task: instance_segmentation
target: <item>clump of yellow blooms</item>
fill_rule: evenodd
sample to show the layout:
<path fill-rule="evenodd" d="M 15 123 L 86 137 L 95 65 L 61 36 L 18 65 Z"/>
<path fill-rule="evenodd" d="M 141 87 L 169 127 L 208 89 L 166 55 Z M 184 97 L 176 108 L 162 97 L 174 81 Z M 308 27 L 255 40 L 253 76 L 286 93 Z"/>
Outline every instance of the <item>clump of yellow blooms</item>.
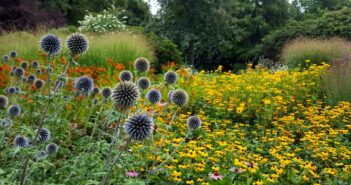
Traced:
<path fill-rule="evenodd" d="M 323 101 L 320 80 L 329 66 L 325 64 L 321 66 L 312 65 L 307 71 L 277 71 L 273 73 L 263 68 L 257 69 L 249 69 L 238 74 L 222 72 L 221 66 L 212 74 L 201 73 L 187 76 L 187 81 L 180 77 L 180 84 L 191 96 L 187 111 L 182 112 L 174 123 L 172 132 L 166 139 L 165 146 L 162 151 L 168 153 L 178 146 L 181 139 L 186 133 L 186 119 L 195 111 L 202 121 L 201 128 L 192 134 L 189 140 L 184 143 L 177 151 L 173 157 L 158 174 L 165 181 L 176 184 L 210 184 L 217 180 L 209 177 L 209 174 L 216 173 L 223 176 L 222 184 L 231 184 L 235 182 L 239 184 L 314 184 L 342 182 L 351 182 L 351 144 L 350 140 L 351 122 L 351 104 L 347 102 L 341 102 L 335 107 L 328 106 Z M 148 159 L 154 158 L 149 149 L 140 149 L 140 155 Z M 161 120 L 160 125 L 156 131 L 162 133 L 166 130 Z M 162 138 L 155 138 L 156 145 L 162 143 Z M 157 159 L 158 163 L 164 160 L 164 155 Z"/>

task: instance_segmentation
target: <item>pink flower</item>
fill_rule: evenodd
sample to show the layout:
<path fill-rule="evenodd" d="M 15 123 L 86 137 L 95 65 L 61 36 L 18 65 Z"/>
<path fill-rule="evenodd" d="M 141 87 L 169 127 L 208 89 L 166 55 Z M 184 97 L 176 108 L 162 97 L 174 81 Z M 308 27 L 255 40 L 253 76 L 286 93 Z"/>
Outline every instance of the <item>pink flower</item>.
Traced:
<path fill-rule="evenodd" d="M 224 176 L 219 174 L 218 172 L 213 172 L 215 173 L 210 173 L 209 176 L 210 179 L 218 180 L 222 180 L 224 177 Z"/>
<path fill-rule="evenodd" d="M 243 170 L 239 168 L 235 167 L 232 167 L 230 170 L 231 172 L 236 173 L 243 173 Z"/>
<path fill-rule="evenodd" d="M 134 171 L 128 171 L 128 173 L 127 171 L 125 175 L 128 177 L 137 177 L 138 175 L 139 174 Z"/>

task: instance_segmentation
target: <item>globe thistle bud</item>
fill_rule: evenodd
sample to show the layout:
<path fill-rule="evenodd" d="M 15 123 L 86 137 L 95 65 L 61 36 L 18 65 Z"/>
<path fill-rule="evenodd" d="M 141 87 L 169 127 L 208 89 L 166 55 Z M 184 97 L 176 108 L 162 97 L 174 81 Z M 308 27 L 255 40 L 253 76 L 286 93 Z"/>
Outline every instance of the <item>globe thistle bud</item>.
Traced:
<path fill-rule="evenodd" d="M 61 80 L 57 80 L 56 79 L 54 88 L 57 89 L 64 87 L 65 83 Z"/>
<path fill-rule="evenodd" d="M 12 120 L 9 118 L 3 118 L 5 119 L 1 119 L 0 122 L 0 126 L 6 127 L 10 127 L 12 124 Z"/>
<path fill-rule="evenodd" d="M 142 78 L 138 79 L 137 83 L 139 88 L 142 89 L 148 89 L 150 86 L 150 80 L 149 79 L 145 77 L 140 77 Z"/>
<path fill-rule="evenodd" d="M 199 128 L 201 125 L 201 119 L 199 117 L 195 116 L 190 116 L 187 121 L 187 124 L 189 128 L 194 130 L 195 129 Z"/>
<path fill-rule="evenodd" d="M 38 68 L 35 72 L 36 74 L 40 74 L 41 72 L 40 68 L 39 70 Z"/>
<path fill-rule="evenodd" d="M 44 85 L 45 87 L 45 81 L 40 79 L 37 79 L 36 81 L 35 79 L 34 86 L 39 89 L 43 87 Z"/>
<path fill-rule="evenodd" d="M 46 128 L 42 128 L 42 130 L 41 128 L 38 134 L 38 138 L 41 142 L 45 142 L 49 140 L 50 140 L 51 136 L 51 135 L 50 131 Z M 38 133 L 38 130 L 37 131 Z"/>
<path fill-rule="evenodd" d="M 39 150 L 41 151 L 37 151 L 35 155 L 33 160 L 36 161 L 42 160 L 47 158 L 48 155 L 46 151 L 44 150 Z"/>
<path fill-rule="evenodd" d="M 36 76 L 32 74 L 31 73 L 28 77 L 27 75 L 27 81 L 29 84 L 33 84 L 35 82 L 36 78 Z"/>
<path fill-rule="evenodd" d="M 176 73 L 172 71 L 168 71 L 164 76 L 164 80 L 165 80 L 167 84 L 174 84 L 177 80 L 178 76 L 177 73 Z"/>
<path fill-rule="evenodd" d="M 107 99 L 111 96 L 112 92 L 111 88 L 107 87 L 104 87 L 101 92 L 102 95 L 104 99 Z"/>
<path fill-rule="evenodd" d="M 133 79 L 133 75 L 130 71 L 126 70 L 124 70 L 120 72 L 119 77 L 122 82 L 129 81 L 131 81 Z"/>
<path fill-rule="evenodd" d="M 11 117 L 19 116 L 21 112 L 21 109 L 18 105 L 14 104 L 15 105 L 10 105 L 12 106 L 8 107 L 7 112 L 10 116 Z"/>
<path fill-rule="evenodd" d="M 97 97 L 96 99 L 95 97 L 92 101 L 92 105 L 97 105 L 98 101 Z"/>
<path fill-rule="evenodd" d="M 60 39 L 56 36 L 52 34 L 47 34 L 43 36 L 40 41 L 40 49 L 47 53 L 49 55 L 55 55 L 59 53 L 61 48 L 61 43 Z"/>
<path fill-rule="evenodd" d="M 95 95 L 99 94 L 100 90 L 100 88 L 98 87 L 94 87 L 93 90 L 92 90 L 94 95 Z"/>
<path fill-rule="evenodd" d="M 161 101 L 161 95 L 160 91 L 156 89 L 154 89 L 150 90 L 147 94 L 146 97 L 151 104 L 153 104 L 157 103 Z"/>
<path fill-rule="evenodd" d="M 188 96 L 186 92 L 183 90 L 176 90 L 172 93 L 171 98 L 172 102 L 176 104 L 176 105 L 181 107 L 185 105 L 186 104 L 188 100 Z"/>
<path fill-rule="evenodd" d="M 23 148 L 28 146 L 29 145 L 29 141 L 25 136 L 17 135 L 14 140 L 13 143 L 15 147 L 19 147 Z"/>
<path fill-rule="evenodd" d="M 34 69 L 38 68 L 40 64 L 39 63 L 38 61 L 32 61 L 31 65 L 33 69 Z"/>
<path fill-rule="evenodd" d="M 20 66 L 24 69 L 27 69 L 29 67 L 29 63 L 26 61 L 22 61 L 24 62 L 21 62 Z"/>
<path fill-rule="evenodd" d="M 140 72 L 144 72 L 149 71 L 150 67 L 150 64 L 148 60 L 144 58 L 139 58 L 135 60 L 134 64 L 134 68 L 138 71 Z"/>
<path fill-rule="evenodd" d="M 8 104 L 9 102 L 7 97 L 3 95 L 0 95 L 0 109 L 4 109 Z"/>
<path fill-rule="evenodd" d="M 78 92 L 85 96 L 88 96 L 91 91 L 92 91 L 94 84 L 94 83 L 93 79 L 90 78 L 86 76 L 82 76 L 82 77 L 77 78 L 74 83 L 74 86 L 77 91 Z"/>
<path fill-rule="evenodd" d="M 2 58 L 3 62 L 8 62 L 10 59 L 8 55 L 4 55 Z"/>
<path fill-rule="evenodd" d="M 168 92 L 167 98 L 170 103 L 172 100 L 171 98 L 174 91 L 175 90 L 172 90 Z"/>
<path fill-rule="evenodd" d="M 59 148 L 57 144 L 53 143 L 49 144 L 46 146 L 46 151 L 48 154 L 52 154 L 57 152 Z"/>
<path fill-rule="evenodd" d="M 88 50 L 89 44 L 87 39 L 84 35 L 77 33 L 73 33 L 75 34 L 71 34 L 66 41 L 66 44 L 68 49 L 72 56 L 73 55 L 82 54 L 86 52 Z"/>
<path fill-rule="evenodd" d="M 127 121 L 124 125 L 124 129 L 126 133 L 130 138 L 130 139 L 137 140 L 143 140 L 153 133 L 154 126 L 153 121 L 153 119 L 146 114 L 135 114 L 127 120 Z"/>
<path fill-rule="evenodd" d="M 131 82 L 121 82 L 117 84 L 112 93 L 112 99 L 117 109 L 122 110 L 126 110 L 130 108 L 136 103 L 139 98 L 140 94 L 139 95 L 139 90 L 135 84 Z"/>
<path fill-rule="evenodd" d="M 16 58 L 17 56 L 17 52 L 13 50 L 11 52 L 10 50 L 9 56 L 12 58 Z"/>
<path fill-rule="evenodd" d="M 15 93 L 18 94 L 22 91 L 21 90 L 19 87 L 14 87 L 15 89 Z"/>
<path fill-rule="evenodd" d="M 7 89 L 5 90 L 8 95 L 12 95 L 16 94 L 16 90 L 15 87 L 7 87 L 9 88 L 5 88 Z"/>
<path fill-rule="evenodd" d="M 14 71 L 14 75 L 17 77 L 22 77 L 24 75 L 25 71 L 22 67 L 16 67 L 16 69 Z"/>

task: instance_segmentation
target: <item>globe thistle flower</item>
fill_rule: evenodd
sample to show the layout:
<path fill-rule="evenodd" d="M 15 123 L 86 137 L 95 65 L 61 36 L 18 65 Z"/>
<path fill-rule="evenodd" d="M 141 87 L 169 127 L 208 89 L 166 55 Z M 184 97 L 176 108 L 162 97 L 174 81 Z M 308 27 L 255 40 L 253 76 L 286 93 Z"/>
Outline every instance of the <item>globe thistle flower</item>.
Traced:
<path fill-rule="evenodd" d="M 32 74 L 31 73 L 28 77 L 27 75 L 27 81 L 29 84 L 33 84 L 35 82 L 36 78 L 36 76 Z"/>
<path fill-rule="evenodd" d="M 150 86 L 150 81 L 149 79 L 145 77 L 140 77 L 142 78 L 138 79 L 137 84 L 140 89 L 148 89 Z"/>
<path fill-rule="evenodd" d="M 7 87 L 9 88 L 5 88 L 7 89 L 5 90 L 8 95 L 13 95 L 17 92 L 15 88 L 16 87 Z"/>
<path fill-rule="evenodd" d="M 9 118 L 5 118 L 0 120 L 0 125 L 4 127 L 10 127 L 12 124 L 12 120 Z"/>
<path fill-rule="evenodd" d="M 149 71 L 150 67 L 150 64 L 148 60 L 144 58 L 139 58 L 135 60 L 134 64 L 134 68 L 138 71 L 140 72 L 144 72 Z"/>
<path fill-rule="evenodd" d="M 186 92 L 183 90 L 176 90 L 172 93 L 171 98 L 172 102 L 176 104 L 176 105 L 181 107 L 185 105 L 186 104 L 188 100 L 188 96 Z"/>
<path fill-rule="evenodd" d="M 100 88 L 98 87 L 94 87 L 93 90 L 92 90 L 94 95 L 98 94 L 100 92 Z"/>
<path fill-rule="evenodd" d="M 42 160 L 46 158 L 48 155 L 46 151 L 44 150 L 41 150 L 37 151 L 35 155 L 33 160 L 36 161 Z"/>
<path fill-rule="evenodd" d="M 117 109 L 122 110 L 126 110 L 133 106 L 137 101 L 138 100 L 140 95 L 139 90 L 135 84 L 131 82 L 119 82 L 113 90 L 112 95 L 112 99 Z"/>
<path fill-rule="evenodd" d="M 0 109 L 4 109 L 8 104 L 9 102 L 7 97 L 3 95 L 0 95 Z"/>
<path fill-rule="evenodd" d="M 172 100 L 171 98 L 174 91 L 175 90 L 172 90 L 168 92 L 167 98 L 170 103 Z"/>
<path fill-rule="evenodd" d="M 201 119 L 199 117 L 195 116 L 190 116 L 187 121 L 187 124 L 189 128 L 194 130 L 200 127 L 201 125 Z"/>
<path fill-rule="evenodd" d="M 38 68 L 35 72 L 36 74 L 40 74 L 41 72 L 40 68 L 39 70 Z"/>
<path fill-rule="evenodd" d="M 13 51 L 10 51 L 9 56 L 12 58 L 16 58 L 17 56 L 17 52 L 15 50 L 11 50 Z"/>
<path fill-rule="evenodd" d="M 8 55 L 4 55 L 2 58 L 3 62 L 8 62 L 10 59 Z"/>
<path fill-rule="evenodd" d="M 153 104 L 157 103 L 161 101 L 161 95 L 160 91 L 156 89 L 154 89 L 150 90 L 147 94 L 146 97 L 151 104 Z"/>
<path fill-rule="evenodd" d="M 15 104 L 13 106 L 12 104 L 9 108 L 8 106 L 7 113 L 11 116 L 9 117 L 14 117 L 20 115 L 21 111 L 21 110 L 20 106 L 19 106 Z"/>
<path fill-rule="evenodd" d="M 49 55 L 55 55 L 59 53 L 61 48 L 61 43 L 60 39 L 56 36 L 52 34 L 47 34 L 43 36 L 40 41 L 40 49 L 47 53 Z"/>
<path fill-rule="evenodd" d="M 73 33 L 75 34 L 71 34 L 66 41 L 67 48 L 68 48 L 71 55 L 83 54 L 84 53 L 88 50 L 89 44 L 87 39 L 84 35 L 77 33 Z"/>
<path fill-rule="evenodd" d="M 133 79 L 133 75 L 130 71 L 126 70 L 124 70 L 120 72 L 119 77 L 122 82 L 129 81 L 131 81 Z"/>
<path fill-rule="evenodd" d="M 154 126 L 153 121 L 153 119 L 146 114 L 145 113 L 143 114 L 136 114 L 129 118 L 125 124 L 124 125 L 124 129 L 126 133 L 131 139 L 136 140 L 143 140 L 153 133 Z"/>
<path fill-rule="evenodd" d="M 34 81 L 34 86 L 38 89 L 43 88 L 41 87 L 45 86 L 45 81 L 40 79 L 38 79 Z"/>
<path fill-rule="evenodd" d="M 15 69 L 13 74 L 17 77 L 22 77 L 24 75 L 25 71 L 22 67 L 16 67 L 16 69 Z"/>
<path fill-rule="evenodd" d="M 104 87 L 101 91 L 101 93 L 104 99 L 107 99 L 111 96 L 112 92 L 111 88 L 107 87 Z"/>
<path fill-rule="evenodd" d="M 168 71 L 164 76 L 164 80 L 165 80 L 167 84 L 174 84 L 177 80 L 178 76 L 177 73 L 176 73 L 172 71 Z"/>
<path fill-rule="evenodd" d="M 49 144 L 46 146 L 46 151 L 48 154 L 52 154 L 57 152 L 59 148 L 57 144 L 53 143 Z"/>
<path fill-rule="evenodd" d="M 51 136 L 51 135 L 50 131 L 46 128 L 41 128 L 38 134 L 38 137 L 41 142 L 45 142 L 49 140 L 50 140 Z M 38 133 L 38 130 L 37 131 Z"/>
<path fill-rule="evenodd" d="M 24 62 L 21 62 L 20 66 L 24 69 L 27 69 L 29 67 L 29 63 L 26 61 L 22 61 Z"/>
<path fill-rule="evenodd" d="M 38 68 L 40 64 L 39 63 L 38 61 L 33 61 L 31 64 L 32 68 L 34 69 Z"/>
<path fill-rule="evenodd" d="M 19 147 L 23 148 L 28 146 L 29 145 L 29 141 L 25 136 L 17 135 L 14 140 L 13 143 L 15 147 Z"/>
<path fill-rule="evenodd" d="M 84 95 L 84 96 L 88 96 L 91 91 L 92 91 L 94 84 L 94 83 L 93 79 L 90 78 L 86 76 L 82 76 L 82 77 L 77 78 L 74 83 L 74 86 L 77 91 L 78 92 Z"/>

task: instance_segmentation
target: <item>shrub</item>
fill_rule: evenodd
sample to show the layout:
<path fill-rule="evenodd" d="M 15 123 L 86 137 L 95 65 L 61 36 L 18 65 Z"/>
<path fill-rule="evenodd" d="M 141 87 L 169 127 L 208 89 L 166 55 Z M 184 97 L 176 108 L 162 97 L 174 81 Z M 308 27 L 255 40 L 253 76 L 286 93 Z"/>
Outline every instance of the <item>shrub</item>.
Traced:
<path fill-rule="evenodd" d="M 319 64 L 323 62 L 327 62 L 328 63 L 334 60 L 339 59 L 345 56 L 350 53 L 351 49 L 350 43 L 344 40 L 338 38 L 334 38 L 325 40 L 311 39 L 304 38 L 302 39 L 297 39 L 288 44 L 283 48 L 282 57 L 283 62 L 290 67 L 297 67 L 300 65 L 305 68 L 308 63 L 305 63 L 305 60 L 309 60 L 312 64 Z"/>
<path fill-rule="evenodd" d="M 88 15 L 85 15 L 84 20 L 80 21 L 79 22 L 80 25 L 79 30 L 82 31 L 95 32 L 100 33 L 114 31 L 119 30 L 123 30 L 125 29 L 125 25 L 118 18 L 120 13 L 114 8 L 110 8 L 112 9 L 105 10 L 100 13 L 96 14 L 89 13 Z"/>
<path fill-rule="evenodd" d="M 330 63 L 331 66 L 329 72 L 323 79 L 324 85 L 324 89 L 327 96 L 327 100 L 329 104 L 335 105 L 340 101 L 350 101 L 351 99 L 351 84 L 350 86 L 351 78 L 351 55 L 347 56 L 342 59 L 336 60 Z"/>

